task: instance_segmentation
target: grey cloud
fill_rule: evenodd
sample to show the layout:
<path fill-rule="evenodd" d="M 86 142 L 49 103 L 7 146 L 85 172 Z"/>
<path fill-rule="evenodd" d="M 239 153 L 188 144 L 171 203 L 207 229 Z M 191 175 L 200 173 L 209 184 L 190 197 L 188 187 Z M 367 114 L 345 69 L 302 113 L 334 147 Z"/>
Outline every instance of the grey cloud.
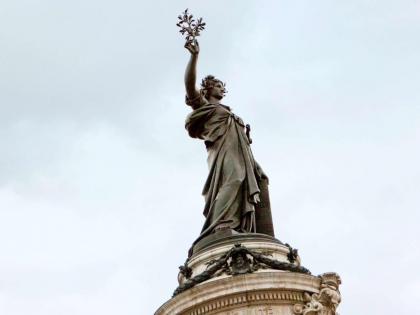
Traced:
<path fill-rule="evenodd" d="M 419 312 L 418 305 L 404 301 L 418 299 L 420 279 L 413 272 L 419 263 L 417 230 L 420 180 L 418 164 L 420 158 L 419 139 L 419 44 L 414 39 L 418 32 L 418 4 L 414 1 L 354 1 L 350 3 L 251 1 L 175 2 L 167 1 L 139 2 L 128 0 L 117 3 L 93 1 L 54 2 L 8 1 L 0 12 L 0 71 L 0 237 L 0 314 L 150 314 L 169 297 L 176 284 L 177 267 L 185 260 L 188 247 L 201 230 L 203 201 L 200 193 L 207 173 L 204 143 L 188 138 L 183 125 L 190 108 L 184 105 L 183 72 L 188 57 L 175 26 L 177 15 L 187 7 L 196 15 L 203 16 L 208 25 L 200 40 L 201 48 L 199 75 L 214 74 L 227 82 L 229 92 L 226 101 L 244 120 L 252 125 L 253 152 L 269 176 L 276 231 L 279 238 L 299 248 L 304 264 L 314 272 L 338 271 L 343 277 L 341 314 L 363 309 L 364 313 L 409 314 Z"/>

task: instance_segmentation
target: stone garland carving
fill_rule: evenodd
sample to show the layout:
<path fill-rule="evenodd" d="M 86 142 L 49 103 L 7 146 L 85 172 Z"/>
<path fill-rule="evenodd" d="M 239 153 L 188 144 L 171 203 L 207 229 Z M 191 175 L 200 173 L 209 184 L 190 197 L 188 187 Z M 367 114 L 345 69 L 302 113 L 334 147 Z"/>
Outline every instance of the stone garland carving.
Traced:
<path fill-rule="evenodd" d="M 307 274 L 311 274 L 309 270 L 301 266 L 295 265 L 291 263 L 283 262 L 269 258 L 262 254 L 250 250 L 240 244 L 236 244 L 235 246 L 219 258 L 208 263 L 207 269 L 200 274 L 186 280 L 184 283 L 180 284 L 173 294 L 174 296 L 191 288 L 198 284 L 224 273 L 230 275 L 234 275 L 250 273 L 263 268 L 271 268 L 277 270 L 289 271 Z"/>
<path fill-rule="evenodd" d="M 288 259 L 290 263 L 294 263 L 298 257 L 298 250 L 293 248 L 292 246 L 287 243 L 285 245 L 288 247 L 289 251 L 288 255 L 287 256 Z"/>
<path fill-rule="evenodd" d="M 294 314 L 299 315 L 338 315 L 336 310 L 341 300 L 341 295 L 339 291 L 339 286 L 341 283 L 341 279 L 339 275 L 335 273 L 325 273 L 319 276 L 321 280 L 320 291 L 319 293 L 315 293 L 311 295 L 309 293 L 305 293 L 304 296 L 306 304 L 305 305 L 299 304 L 294 305 L 293 310 Z"/>

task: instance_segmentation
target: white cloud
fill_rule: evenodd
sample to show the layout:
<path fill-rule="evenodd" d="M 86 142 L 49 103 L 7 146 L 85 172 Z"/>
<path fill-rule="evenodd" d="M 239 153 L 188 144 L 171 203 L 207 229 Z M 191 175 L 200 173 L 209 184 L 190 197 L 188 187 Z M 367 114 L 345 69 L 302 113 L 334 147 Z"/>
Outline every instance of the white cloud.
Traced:
<path fill-rule="evenodd" d="M 187 7 L 194 13 L 204 17 L 207 27 L 201 39 L 200 76 L 211 73 L 226 81 L 229 93 L 225 101 L 252 126 L 253 148 L 256 157 L 270 177 L 273 214 L 278 238 L 300 249 L 303 264 L 315 273 L 337 270 L 343 277 L 341 314 L 350 314 L 362 308 L 365 313 L 410 314 L 420 311 L 414 303 L 406 303 L 404 299 L 415 300 L 419 281 L 414 272 L 418 263 L 418 237 L 420 173 L 417 162 L 420 158 L 420 140 L 419 44 L 414 39 L 419 31 L 418 4 L 414 1 L 373 1 L 299 3 L 266 2 L 260 5 L 250 1 L 200 3 L 189 1 L 178 3 L 167 1 L 139 2 L 125 0 L 117 4 L 91 0 L 72 3 L 17 1 L 5 3 L 0 13 L 0 42 L 2 46 L 0 85 L 0 253 L 0 313 L 9 315 L 32 314 L 150 314 L 169 297 L 176 286 L 177 267 L 185 260 L 188 248 L 201 229 L 203 200 L 200 194 L 207 170 L 204 144 L 188 137 L 183 125 L 189 108 L 184 105 L 183 72 L 188 57 L 175 26 L 177 14 Z"/>

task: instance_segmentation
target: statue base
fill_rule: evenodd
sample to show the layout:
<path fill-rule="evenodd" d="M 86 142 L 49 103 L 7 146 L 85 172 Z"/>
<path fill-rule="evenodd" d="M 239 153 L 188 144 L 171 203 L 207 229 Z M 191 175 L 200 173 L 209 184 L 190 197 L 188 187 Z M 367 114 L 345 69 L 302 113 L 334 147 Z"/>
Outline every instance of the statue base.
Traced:
<path fill-rule="evenodd" d="M 257 234 L 235 234 L 223 238 L 211 239 L 204 243 L 202 247 L 194 248 L 193 254 L 184 266 L 180 267 L 181 271 L 178 277 L 179 287 L 175 290 L 173 298 L 166 302 L 156 311 L 154 315 L 199 315 L 203 314 L 226 315 L 335 315 L 335 311 L 340 301 L 339 286 L 341 282 L 340 277 L 334 273 L 327 273 L 320 276 L 312 276 L 307 268 L 302 267 L 296 250 L 267 235 Z"/>

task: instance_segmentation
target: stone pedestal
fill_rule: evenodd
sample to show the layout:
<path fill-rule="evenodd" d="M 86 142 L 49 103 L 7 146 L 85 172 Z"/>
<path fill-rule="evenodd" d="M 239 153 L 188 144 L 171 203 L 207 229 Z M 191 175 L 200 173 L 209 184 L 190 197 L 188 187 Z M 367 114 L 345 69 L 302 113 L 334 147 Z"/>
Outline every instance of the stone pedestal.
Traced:
<path fill-rule="evenodd" d="M 305 268 L 301 266 L 297 251 L 272 237 L 260 234 L 239 234 L 217 239 L 206 243 L 204 247 L 194 249 L 194 254 L 181 269 L 178 279 L 180 286 L 174 291 L 174 296 L 157 310 L 155 315 L 199 315 L 203 314 L 252 315 L 335 315 L 340 299 L 339 286 L 341 282 L 340 277 L 334 273 L 327 273 L 320 276 L 314 276 Z"/>

